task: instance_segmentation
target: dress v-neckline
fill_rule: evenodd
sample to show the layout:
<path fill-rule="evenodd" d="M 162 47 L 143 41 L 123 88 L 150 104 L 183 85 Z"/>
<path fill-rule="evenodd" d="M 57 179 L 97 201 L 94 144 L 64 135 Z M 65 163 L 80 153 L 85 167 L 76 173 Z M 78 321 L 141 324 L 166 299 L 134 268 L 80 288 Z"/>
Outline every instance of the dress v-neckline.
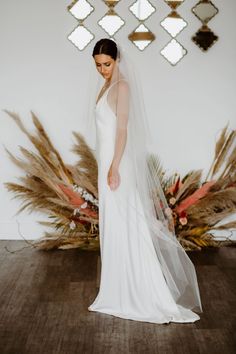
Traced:
<path fill-rule="evenodd" d="M 97 107 L 98 104 L 103 97 L 114 84 L 122 80 L 124 80 L 124 78 L 122 78 L 114 82 L 109 86 L 108 87 L 104 92 L 102 96 L 100 97 L 98 101 L 96 101 L 95 106 Z"/>
<path fill-rule="evenodd" d="M 96 103 L 95 106 L 96 104 L 96 108 L 97 106 L 103 97 L 106 93 L 110 87 L 110 85 L 105 91 L 103 94 Z"/>
<path fill-rule="evenodd" d="M 104 92 L 103 94 L 96 103 L 96 107 L 100 101 L 103 97 L 104 95 L 105 97 L 105 95 L 109 89 L 111 87 L 113 87 L 111 86 L 115 83 L 113 83 L 109 86 L 108 87 Z"/>

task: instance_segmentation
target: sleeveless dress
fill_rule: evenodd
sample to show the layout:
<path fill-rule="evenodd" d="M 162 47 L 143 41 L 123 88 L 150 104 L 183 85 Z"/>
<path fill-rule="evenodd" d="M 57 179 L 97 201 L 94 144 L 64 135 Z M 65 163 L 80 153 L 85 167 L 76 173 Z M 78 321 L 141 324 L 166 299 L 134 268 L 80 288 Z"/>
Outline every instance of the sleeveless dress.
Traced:
<path fill-rule="evenodd" d="M 139 211 L 139 215 L 143 215 L 142 205 L 137 191 L 135 187 L 135 182 L 132 170 L 132 163 L 129 153 L 129 147 L 127 143 L 119 165 L 120 181 L 119 187 L 112 191 L 107 182 L 107 176 L 114 154 L 116 131 L 116 117 L 108 103 L 107 98 L 111 85 L 99 100 L 95 107 L 96 123 L 96 148 L 98 168 L 99 223 L 99 231 L 101 262 L 101 274 L 99 291 L 93 303 L 88 307 L 88 311 L 95 311 L 126 319 L 155 323 L 184 322 L 194 322 L 201 318 L 196 313 L 177 304 L 173 298 L 163 275 L 148 228 L 144 217 L 137 217 L 137 207 Z M 135 204 L 135 210 L 131 207 Z"/>

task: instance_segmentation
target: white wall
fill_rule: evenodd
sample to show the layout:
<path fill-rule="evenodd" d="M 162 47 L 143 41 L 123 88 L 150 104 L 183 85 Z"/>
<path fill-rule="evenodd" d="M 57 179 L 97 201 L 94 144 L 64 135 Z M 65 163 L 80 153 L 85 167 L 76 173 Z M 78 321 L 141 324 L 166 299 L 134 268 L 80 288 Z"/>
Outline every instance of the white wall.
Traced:
<path fill-rule="evenodd" d="M 0 6 L 0 147 L 0 238 L 13 239 L 20 238 L 16 221 L 20 222 L 21 232 L 28 239 L 38 238 L 45 230 L 35 221 L 48 219 L 44 214 L 34 213 L 30 215 L 26 212 L 14 217 L 20 205 L 20 200 L 12 200 L 13 195 L 6 190 L 2 183 L 10 181 L 15 182 L 22 172 L 10 162 L 4 149 L 3 144 L 14 154 L 18 155 L 19 145 L 32 149 L 31 144 L 2 109 L 7 109 L 19 113 L 27 128 L 33 129 L 30 112 L 31 109 L 39 116 L 53 142 L 67 163 L 75 161 L 76 157 L 70 151 L 73 142 L 72 131 L 80 131 L 81 108 L 86 92 L 86 87 L 89 63 L 92 59 L 91 52 L 95 41 L 107 35 L 96 23 L 106 11 L 106 7 L 102 1 L 89 1 L 96 6 L 96 11 L 84 22 L 97 37 L 84 52 L 80 52 L 67 40 L 67 36 L 78 23 L 66 10 L 71 1 L 59 0 L 16 0 L 6 1 L 0 0 Z M 164 166 L 169 173 L 177 171 L 183 174 L 192 169 L 204 168 L 204 174 L 208 169 L 212 160 L 216 136 L 228 121 L 231 128 L 236 128 L 236 101 L 235 97 L 236 75 L 235 57 L 236 57 L 235 24 L 236 0 L 213 0 L 214 4 L 219 8 L 219 14 L 208 24 L 219 37 L 219 41 L 205 54 L 190 39 L 200 26 L 200 22 L 191 12 L 191 8 L 198 0 L 186 0 L 178 11 L 188 23 L 188 27 L 177 37 L 189 52 L 177 66 L 173 67 L 159 54 L 160 49 L 171 39 L 158 23 L 171 11 L 164 1 L 151 1 L 157 8 L 157 12 L 145 23 L 156 35 L 156 40 L 142 53 L 127 39 L 128 35 L 139 23 L 127 8 L 134 0 L 123 0 L 116 7 L 118 13 L 126 20 L 126 24 L 115 38 L 126 43 L 140 70 L 147 111 L 159 154 Z"/>

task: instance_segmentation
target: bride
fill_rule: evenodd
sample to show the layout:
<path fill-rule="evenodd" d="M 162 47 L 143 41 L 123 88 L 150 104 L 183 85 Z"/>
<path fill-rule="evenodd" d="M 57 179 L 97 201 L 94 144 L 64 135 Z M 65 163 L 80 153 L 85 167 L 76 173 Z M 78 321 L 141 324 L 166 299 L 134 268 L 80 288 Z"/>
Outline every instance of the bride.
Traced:
<path fill-rule="evenodd" d="M 201 302 L 195 268 L 185 251 L 176 238 L 173 219 L 160 183 L 155 162 L 156 157 L 151 150 L 151 135 L 149 131 L 139 84 L 136 77 L 137 71 L 127 53 L 113 40 L 105 38 L 98 41 L 95 46 L 92 54 L 97 71 L 103 79 L 103 85 L 93 104 L 93 113 L 89 122 L 89 132 L 93 138 L 98 169 L 99 219 L 99 231 L 101 262 L 101 274 L 99 291 L 93 303 L 88 307 L 88 311 L 96 311 L 126 319 L 156 323 L 182 322 L 194 322 L 200 319 L 199 315 L 193 311 L 202 312 Z"/>

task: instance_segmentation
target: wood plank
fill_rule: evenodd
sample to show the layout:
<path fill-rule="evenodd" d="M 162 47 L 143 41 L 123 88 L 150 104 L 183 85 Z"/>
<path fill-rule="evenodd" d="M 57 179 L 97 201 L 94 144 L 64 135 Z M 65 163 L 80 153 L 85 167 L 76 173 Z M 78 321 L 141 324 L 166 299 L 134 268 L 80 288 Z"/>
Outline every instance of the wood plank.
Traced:
<path fill-rule="evenodd" d="M 28 247 L 15 253 L 6 252 L 5 246 L 12 250 L 26 246 L 24 241 L 0 241 L 0 354 L 41 354 L 115 353 L 186 354 L 216 354 L 221 353 L 228 354 L 235 353 L 236 345 L 235 335 L 236 325 L 236 246 L 214 249 L 210 248 L 200 252 L 187 252 L 196 267 L 204 312 L 200 315 L 201 319 L 194 323 L 185 323 L 155 324 L 121 319 L 109 315 L 88 311 L 87 307 L 91 304 L 97 293 L 100 281 L 101 261 L 98 251 L 84 251 L 76 249 L 69 250 L 39 251 Z"/>

